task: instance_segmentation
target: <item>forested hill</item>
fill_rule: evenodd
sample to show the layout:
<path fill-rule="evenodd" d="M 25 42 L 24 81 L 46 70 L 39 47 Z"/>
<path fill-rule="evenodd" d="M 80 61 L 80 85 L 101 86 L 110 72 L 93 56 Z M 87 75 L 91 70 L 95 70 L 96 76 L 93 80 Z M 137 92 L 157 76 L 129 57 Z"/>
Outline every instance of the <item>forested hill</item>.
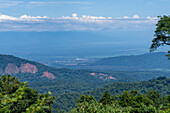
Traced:
<path fill-rule="evenodd" d="M 99 76 L 95 76 L 93 75 L 93 71 L 83 70 L 74 70 L 63 68 L 55 68 L 44 65 L 40 63 L 23 59 L 10 55 L 0 55 L 0 75 L 6 74 L 6 75 L 10 74 L 19 78 L 21 82 L 22 81 L 35 82 L 40 81 L 38 82 L 47 81 L 57 81 L 55 80 L 62 81 L 67 80 L 67 81 L 71 80 L 69 81 L 87 82 L 100 82 L 104 81 L 104 78 L 102 79 L 99 78 Z"/>
<path fill-rule="evenodd" d="M 151 53 L 139 55 L 123 56 L 114 57 L 104 58 L 98 61 L 97 61 L 93 64 L 90 65 L 95 66 L 110 66 L 110 69 L 112 66 L 112 69 L 119 70 L 140 70 L 155 69 L 159 70 L 164 69 L 169 69 L 170 67 L 170 61 L 168 61 L 168 59 L 165 55 L 168 53 L 161 52 L 157 52 L 155 53 Z"/>
<path fill-rule="evenodd" d="M 112 95 L 117 96 L 115 95 L 122 94 L 124 90 L 125 91 L 137 90 L 142 93 L 144 94 L 148 91 L 155 90 L 161 94 L 162 96 L 166 96 L 166 95 L 170 94 L 170 78 L 162 77 L 160 77 L 156 79 L 152 79 L 148 81 L 136 82 L 130 83 L 120 82 L 116 82 L 112 84 L 107 85 L 101 88 L 98 88 L 91 91 L 89 91 L 82 93 L 75 93 L 65 94 L 57 96 L 56 100 L 56 104 L 61 107 L 61 108 L 66 110 L 70 107 L 75 107 L 75 102 L 76 104 L 77 99 L 79 99 L 81 95 L 91 95 L 95 97 L 97 99 L 101 98 L 101 97 L 104 92 L 108 92 Z"/>

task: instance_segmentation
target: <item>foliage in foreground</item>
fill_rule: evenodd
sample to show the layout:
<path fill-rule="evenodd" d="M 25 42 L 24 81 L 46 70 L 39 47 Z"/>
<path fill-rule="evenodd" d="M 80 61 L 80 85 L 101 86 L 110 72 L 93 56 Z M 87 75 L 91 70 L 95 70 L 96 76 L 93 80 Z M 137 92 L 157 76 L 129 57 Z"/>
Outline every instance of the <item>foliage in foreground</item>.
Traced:
<path fill-rule="evenodd" d="M 170 14 L 169 16 L 165 16 L 166 15 L 162 16 L 159 16 L 160 19 L 156 25 L 157 26 L 155 32 L 155 36 L 157 37 L 152 40 L 152 44 L 150 48 L 150 50 L 151 52 L 155 50 L 160 46 L 166 45 L 170 45 Z"/>
<path fill-rule="evenodd" d="M 51 113 L 52 109 L 52 105 L 54 101 L 55 97 L 51 96 L 51 94 L 50 92 L 46 94 L 38 94 L 38 92 L 33 89 L 29 88 L 26 83 L 21 83 L 17 78 L 13 77 L 10 76 L 12 75 L 5 76 L 7 75 L 4 75 L 0 77 L 0 113 L 25 113 L 23 112 L 32 113 Z"/>
<path fill-rule="evenodd" d="M 123 91 L 125 92 L 121 95 L 117 95 L 119 96 L 115 97 L 109 94 L 108 92 L 104 93 L 102 97 L 101 97 L 98 102 L 93 96 L 87 95 L 88 96 L 82 95 L 81 97 L 78 101 L 77 108 L 73 109 L 70 110 L 71 113 L 170 113 L 170 93 L 169 95 L 165 97 L 161 97 L 159 93 L 154 90 L 146 92 L 148 93 L 146 94 L 141 94 L 136 91 L 137 90 L 133 90 L 129 93 L 128 91 Z"/>

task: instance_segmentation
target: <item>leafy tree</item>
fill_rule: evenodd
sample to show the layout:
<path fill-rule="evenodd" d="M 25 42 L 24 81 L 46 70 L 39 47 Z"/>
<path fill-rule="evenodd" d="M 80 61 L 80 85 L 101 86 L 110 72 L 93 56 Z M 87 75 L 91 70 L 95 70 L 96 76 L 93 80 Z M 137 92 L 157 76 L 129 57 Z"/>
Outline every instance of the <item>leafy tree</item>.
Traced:
<path fill-rule="evenodd" d="M 151 101 L 147 96 L 140 94 L 135 90 L 134 90 L 129 93 L 128 91 L 124 91 L 124 93 L 123 94 L 118 96 L 118 103 L 123 107 L 132 106 L 134 108 L 138 108 L 143 106 L 141 105 L 147 105 L 145 106 L 153 105 L 152 99 Z"/>
<path fill-rule="evenodd" d="M 113 103 L 115 99 L 114 96 L 113 96 L 108 93 L 108 91 L 104 93 L 100 99 L 99 102 L 105 105 L 108 104 L 112 104 Z"/>
<path fill-rule="evenodd" d="M 148 91 L 146 95 L 147 95 L 147 97 L 153 101 L 156 105 L 157 106 L 159 106 L 158 103 L 159 100 L 161 95 L 155 90 L 150 90 L 152 91 Z"/>
<path fill-rule="evenodd" d="M 131 110 L 131 107 L 128 107 L 124 108 L 119 105 L 116 101 L 114 101 L 110 104 L 111 103 L 107 104 L 104 104 L 95 100 L 90 100 L 92 101 L 85 101 L 77 104 L 77 108 L 75 108 L 70 110 L 70 113 L 126 113 Z M 110 97 L 112 95 L 108 96 L 108 93 L 106 93 L 102 96 Z M 89 96 L 85 96 L 85 98 L 89 98 Z M 99 100 L 103 100 L 104 97 L 103 97 Z M 93 96 L 90 97 L 94 98 Z M 111 102 L 112 100 L 112 99 L 110 100 Z M 108 98 L 106 99 L 109 100 Z"/>
<path fill-rule="evenodd" d="M 0 77 L 0 112 L 9 113 L 25 113 L 23 112 L 32 113 L 51 113 L 52 109 L 52 105 L 54 101 L 55 97 L 51 96 L 51 95 L 50 91 L 48 94 L 38 94 L 38 92 L 33 89 L 32 89 L 25 83 L 20 83 L 18 79 L 9 75 L 8 76 L 4 75 Z"/>
<path fill-rule="evenodd" d="M 76 108 L 70 110 L 70 113 L 170 113 L 170 95 L 168 95 L 165 97 L 161 97 L 161 95 L 157 92 L 154 90 L 152 90 L 145 93 L 147 94 L 139 94 L 137 90 L 133 90 L 129 92 L 128 91 L 124 91 L 124 93 L 120 95 L 118 95 L 116 99 L 112 98 L 115 96 L 109 94 L 108 92 L 105 92 L 99 100 L 100 101 L 95 100 L 93 96 L 86 95 L 88 96 L 83 95 L 79 100 L 83 100 L 84 101 L 79 101 Z M 160 105 L 158 110 L 157 106 L 157 103 L 160 103 L 161 107 Z M 163 98 L 165 102 L 166 100 L 166 105 L 161 99 Z M 89 99 L 91 98 L 92 100 Z"/>
<path fill-rule="evenodd" d="M 155 36 L 157 37 L 152 40 L 152 44 L 150 48 L 150 50 L 151 52 L 155 50 L 160 46 L 166 45 L 170 45 L 170 16 L 159 16 L 160 19 L 156 25 L 157 27 L 155 31 Z"/>
<path fill-rule="evenodd" d="M 86 102 L 91 103 L 92 101 L 96 101 L 96 100 L 93 96 L 89 95 L 86 96 L 84 95 L 83 94 L 77 102 L 81 103 Z"/>

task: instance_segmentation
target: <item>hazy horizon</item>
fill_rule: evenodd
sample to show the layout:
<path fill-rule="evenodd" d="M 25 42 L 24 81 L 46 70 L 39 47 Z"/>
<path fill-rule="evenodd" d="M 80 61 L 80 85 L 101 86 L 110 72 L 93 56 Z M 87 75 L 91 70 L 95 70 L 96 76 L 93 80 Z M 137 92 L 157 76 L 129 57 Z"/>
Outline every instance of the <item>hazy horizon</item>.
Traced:
<path fill-rule="evenodd" d="M 110 0 L 106 1 L 100 0 L 96 0 L 92 1 L 88 0 L 80 1 L 82 0 L 63 0 L 65 1 L 57 0 L 56 1 L 50 0 L 43 1 L 37 0 L 32 1 L 22 0 L 24 1 L 16 0 L 14 1 L 10 0 L 4 1 L 0 0 L 0 43 L 1 41 L 0 50 L 0 54 L 10 54 L 25 58 L 36 57 L 60 56 L 63 57 L 91 57 L 96 58 L 123 55 L 140 54 L 149 52 L 149 48 L 151 44 L 154 37 L 154 31 L 156 27 L 155 25 L 159 19 L 157 16 L 161 15 L 161 16 L 169 14 L 169 0 L 136 0 L 124 1 Z M 158 50 L 161 51 L 165 51 L 164 46 Z"/>

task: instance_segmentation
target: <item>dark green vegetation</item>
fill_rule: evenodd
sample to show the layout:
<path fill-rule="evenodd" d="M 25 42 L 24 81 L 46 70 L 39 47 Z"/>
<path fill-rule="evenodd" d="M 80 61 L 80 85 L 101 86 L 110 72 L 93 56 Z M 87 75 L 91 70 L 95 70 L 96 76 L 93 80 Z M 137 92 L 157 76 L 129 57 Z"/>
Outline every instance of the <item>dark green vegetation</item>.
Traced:
<path fill-rule="evenodd" d="M 170 111 L 170 93 L 168 96 L 162 97 L 161 96 L 159 93 L 154 90 L 149 90 L 151 91 L 146 92 L 146 94 L 142 94 L 140 93 L 136 90 L 133 90 L 129 92 L 128 91 L 124 91 L 123 94 L 122 94 L 115 96 L 111 95 L 107 92 L 106 91 L 98 101 L 92 96 L 88 95 L 86 96 L 82 95 L 80 99 L 78 101 L 77 108 L 71 110 L 70 112 L 73 113 L 86 113 L 84 112 L 93 113 L 134 113 L 169 113 Z"/>
<path fill-rule="evenodd" d="M 102 93 L 107 92 L 109 92 L 109 94 L 116 96 L 123 93 L 124 91 L 139 90 L 137 91 L 143 94 L 146 94 L 148 91 L 155 90 L 163 96 L 170 94 L 170 78 L 162 77 L 158 77 L 160 78 L 149 80 L 150 81 L 134 82 L 132 83 L 118 82 L 104 86 L 105 87 L 94 89 L 95 90 L 79 93 L 74 93 L 64 94 L 57 96 L 56 95 L 56 100 L 55 104 L 58 104 L 62 109 L 67 110 L 68 110 L 69 107 L 75 107 L 75 102 L 76 104 L 77 99 L 79 99 L 81 95 L 90 95 L 94 96 L 97 100 L 100 100 Z"/>
<path fill-rule="evenodd" d="M 26 83 L 20 83 L 18 79 L 14 77 L 4 75 L 0 77 L 0 113 L 25 113 L 23 112 L 32 113 L 51 113 L 52 109 L 52 105 L 54 101 L 55 97 L 51 96 L 51 95 L 50 91 L 48 94 L 40 94 L 36 91 L 35 90 L 28 87 Z"/>
<path fill-rule="evenodd" d="M 158 47 L 166 45 L 170 45 L 170 14 L 169 16 L 163 15 L 165 16 L 159 16 L 160 19 L 156 25 L 157 27 L 155 31 L 155 36 L 157 37 L 152 40 L 152 44 L 150 48 L 151 53 L 152 52 L 155 51 Z M 170 59 L 170 54 L 169 54 L 165 56 L 168 56 L 168 59 Z M 170 53 L 170 51 L 167 52 Z"/>
<path fill-rule="evenodd" d="M 33 88 L 38 91 L 38 92 L 43 93 L 47 91 L 53 92 L 51 93 L 54 95 L 58 95 L 67 93 L 80 92 L 84 91 L 91 90 L 98 87 L 102 87 L 104 83 L 102 81 L 100 85 L 100 83 L 97 83 L 85 82 L 68 81 L 64 80 L 66 81 L 56 81 L 46 82 L 42 82 L 30 83 L 29 86 Z"/>
<path fill-rule="evenodd" d="M 154 72 L 140 71 L 133 72 L 129 71 L 130 72 L 126 71 L 125 72 L 123 71 L 115 71 L 113 72 L 109 72 L 109 74 L 115 76 L 116 80 L 103 80 L 102 82 L 98 82 L 96 81 L 92 82 L 88 81 L 89 82 L 77 81 L 77 82 L 73 80 L 65 80 L 59 81 L 61 80 L 51 81 L 47 82 L 49 81 L 43 82 L 45 81 L 39 82 L 29 83 L 29 86 L 33 88 L 38 91 L 38 92 L 43 93 L 47 91 L 53 92 L 51 93 L 56 96 L 56 95 L 60 94 L 69 93 L 74 93 L 78 92 L 79 93 L 85 91 L 90 90 L 101 87 L 110 83 L 121 81 L 119 82 L 128 82 L 141 81 L 148 80 L 150 79 L 159 77 L 163 75 L 167 77 L 170 77 L 170 73 L 168 72 L 162 72 L 158 71 Z"/>
<path fill-rule="evenodd" d="M 156 25 L 157 29 L 156 27 L 155 33 L 156 39 L 155 37 L 152 41 L 152 44 L 150 48 L 150 50 L 151 52 L 157 49 L 159 46 L 170 45 L 170 14 L 169 16 L 165 16 L 166 15 L 162 16 L 159 16 L 160 19 Z"/>
<path fill-rule="evenodd" d="M 158 111 L 161 113 L 162 110 L 169 112 L 169 96 L 167 96 L 170 92 L 170 78 L 162 77 L 161 77 L 147 81 L 130 83 L 120 82 L 116 82 L 101 88 L 93 89 L 95 90 L 79 93 L 67 93 L 57 96 L 56 100 L 54 103 L 53 108 L 59 111 L 66 110 L 70 107 L 75 107 L 75 103 L 78 101 L 77 108 L 71 110 L 70 112 L 78 112 L 76 111 L 83 112 L 96 112 L 94 111 L 103 112 L 107 111 L 112 112 L 128 112 L 128 111 L 141 113 L 142 110 L 144 110 L 144 113 L 150 113 Z M 3 75 L 0 79 L 0 107 L 1 112 L 7 111 L 12 113 L 27 112 L 51 112 L 52 108 L 51 108 L 54 98 L 50 96 L 50 93 L 46 94 L 39 94 L 34 90 L 28 87 L 26 83 L 21 83 L 14 77 Z M 132 91 L 130 90 L 139 90 L 137 91 Z M 132 93 L 128 93 L 129 90 Z M 86 96 L 80 96 L 82 95 L 88 95 Z M 92 95 L 94 96 L 87 96 Z M 161 97 L 166 96 L 168 97 Z"/>

